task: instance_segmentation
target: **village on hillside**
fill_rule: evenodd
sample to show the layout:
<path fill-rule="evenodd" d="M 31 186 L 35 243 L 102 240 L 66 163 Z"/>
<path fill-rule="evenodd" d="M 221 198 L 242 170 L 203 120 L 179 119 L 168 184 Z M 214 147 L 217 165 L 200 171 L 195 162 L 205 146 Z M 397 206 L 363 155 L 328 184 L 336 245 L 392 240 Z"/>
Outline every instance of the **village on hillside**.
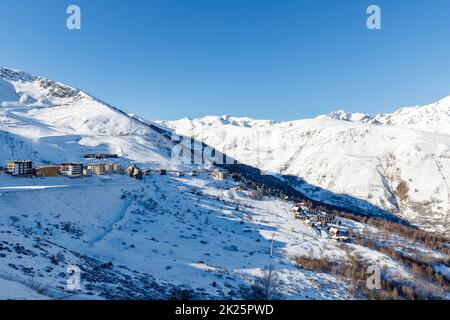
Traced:
<path fill-rule="evenodd" d="M 182 170 L 157 169 L 141 168 L 135 163 L 130 163 L 126 169 L 122 168 L 121 164 L 117 162 L 104 161 L 107 159 L 117 159 L 119 155 L 113 154 L 86 154 L 83 158 L 97 161 L 86 164 L 79 162 L 66 162 L 58 164 L 49 164 L 33 166 L 32 160 L 10 160 L 6 162 L 6 167 L 2 168 L 0 166 L 0 170 L 14 177 L 52 177 L 63 176 L 72 178 L 87 177 L 94 175 L 113 174 L 118 174 L 127 175 L 136 179 L 142 179 L 153 171 L 163 176 L 172 173 L 178 176 L 183 176 L 188 173 L 191 176 L 198 176 L 200 172 L 195 170 L 184 171 Z M 219 169 L 211 172 L 203 170 L 204 172 L 212 175 L 215 179 L 220 180 L 226 179 L 228 175 L 227 170 Z"/>
<path fill-rule="evenodd" d="M 161 176 L 165 176 L 171 173 L 178 177 L 188 175 L 192 177 L 197 177 L 200 173 L 210 175 L 217 180 L 226 180 L 230 175 L 228 171 L 220 168 L 212 171 L 205 169 L 201 171 L 195 170 L 171 170 L 164 168 L 155 169 L 145 168 L 141 168 L 138 164 L 130 163 L 126 168 L 122 168 L 121 164 L 110 159 L 119 159 L 118 154 L 102 154 L 94 153 L 92 154 L 85 154 L 83 158 L 88 159 L 93 162 L 85 164 L 78 162 L 66 162 L 58 164 L 33 165 L 32 160 L 10 160 L 6 162 L 6 167 L 0 170 L 14 177 L 55 177 L 62 176 L 72 178 L 90 177 L 94 175 L 116 174 L 125 175 L 135 179 L 141 180 L 148 176 L 153 172 Z M 341 225 L 341 221 L 333 215 L 318 211 L 314 213 L 305 203 L 294 204 L 291 210 L 294 218 L 300 221 L 306 226 L 312 228 L 317 234 L 323 238 L 328 238 L 336 242 L 347 242 L 349 239 L 349 233 L 347 229 Z"/>
<path fill-rule="evenodd" d="M 330 238 L 336 242 L 345 242 L 349 240 L 349 234 L 348 229 L 342 226 L 341 220 L 337 219 L 337 217 L 331 214 L 323 213 L 320 212 L 316 213 L 312 213 L 307 208 L 305 203 L 300 203 L 292 207 L 292 212 L 295 219 L 300 220 L 304 223 L 304 225 L 314 229 L 321 237 L 326 239 Z"/>

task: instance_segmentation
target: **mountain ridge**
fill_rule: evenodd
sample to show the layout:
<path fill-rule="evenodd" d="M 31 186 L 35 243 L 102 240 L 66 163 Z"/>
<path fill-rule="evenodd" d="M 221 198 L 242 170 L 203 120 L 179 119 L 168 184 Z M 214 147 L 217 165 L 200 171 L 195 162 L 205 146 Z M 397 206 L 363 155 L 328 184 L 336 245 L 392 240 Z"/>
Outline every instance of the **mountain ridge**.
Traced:
<path fill-rule="evenodd" d="M 346 195 L 352 196 L 352 205 L 366 212 L 368 203 L 428 230 L 446 233 L 450 228 L 450 192 L 449 183 L 450 163 L 449 136 L 423 132 L 406 128 L 368 123 L 365 115 L 350 116 L 350 121 L 321 118 L 279 122 L 268 120 L 254 120 L 248 117 L 210 116 L 197 119 L 152 122 L 135 115 L 130 115 L 80 90 L 40 77 L 29 75 L 23 72 L 1 68 L 0 127 L 8 143 L 3 145 L 2 161 L 18 157 L 29 158 L 38 163 L 49 161 L 81 161 L 83 154 L 96 150 L 119 154 L 124 164 L 128 161 L 163 164 L 169 168 L 176 167 L 170 160 L 170 136 L 173 132 L 192 137 L 209 145 L 245 164 L 273 174 L 282 179 L 287 178 L 289 183 L 310 198 L 330 204 L 343 203 L 350 200 Z M 445 109 L 446 99 L 439 105 L 439 110 Z M 319 192 L 314 186 L 333 193 Z M 298 177 L 297 182 L 288 177 Z M 22 147 L 21 139 L 27 141 Z"/>
<path fill-rule="evenodd" d="M 326 119 L 299 120 L 287 123 L 224 116 L 207 118 L 200 122 L 184 119 L 185 137 L 200 138 L 202 151 L 211 146 L 244 163 L 230 168 L 226 178 L 214 177 L 210 169 L 175 163 L 171 157 L 172 134 L 180 134 L 180 128 L 168 127 L 122 111 L 74 88 L 32 76 L 3 70 L 0 80 L 0 161 L 3 165 L 8 159 L 30 159 L 35 165 L 76 161 L 86 164 L 103 160 L 84 159 L 85 153 L 114 153 L 123 168 L 131 163 L 153 171 L 139 180 L 123 174 L 106 174 L 74 178 L 64 177 L 14 177 L 0 170 L 0 261 L 0 298 L 69 299 L 336 299 L 367 298 L 362 287 L 358 289 L 348 274 L 361 266 L 374 266 L 382 270 L 384 281 L 399 288 L 400 297 L 407 297 L 450 298 L 448 291 L 436 280 L 449 272 L 447 240 L 410 226 L 403 217 L 425 229 L 434 223 L 440 233 L 442 213 L 435 207 L 444 204 L 444 194 L 434 192 L 436 186 L 444 190 L 443 180 L 449 167 L 448 141 L 433 135 L 409 130 Z M 68 268 L 78 267 L 82 272 L 80 288 L 73 292 L 66 287 Z M 266 281 L 270 268 L 278 280 L 271 296 L 260 296 L 260 284 Z M 436 274 L 426 279 L 416 279 L 414 268 L 426 269 L 431 258 Z M 427 180 L 432 182 L 414 203 L 405 202 L 416 185 L 424 185 Z M 428 205 L 418 202 L 436 197 L 437 201 L 429 205 L 430 214 L 416 214 L 411 205 Z M 392 209 L 397 219 L 381 219 L 377 212 Z M 329 225 L 323 225 L 323 217 L 332 218 Z M 417 174 L 417 163 L 423 170 L 423 175 Z M 373 199 L 363 199 L 371 191 Z M 364 217 L 362 213 L 371 214 L 377 218 Z M 407 180 L 412 173 L 417 181 Z M 331 270 L 323 270 L 324 262 Z M 347 185 L 356 188 L 344 190 Z"/>
<path fill-rule="evenodd" d="M 242 163 L 270 172 L 281 178 L 285 176 L 294 176 L 307 183 L 299 183 L 291 180 L 291 185 L 313 199 L 326 202 L 347 201 L 344 195 L 351 195 L 385 210 L 396 214 L 400 217 L 427 230 L 444 233 L 450 232 L 450 136 L 443 134 L 436 134 L 405 128 L 324 118 L 299 120 L 272 124 L 265 123 L 252 126 L 238 126 L 231 123 L 224 124 L 213 117 L 198 119 L 160 122 L 164 125 L 174 129 L 176 133 L 192 137 L 225 152 Z M 315 190 L 314 186 L 334 192 L 330 195 Z M 363 209 L 364 205 L 357 202 L 353 204 Z M 205 119 L 213 120 L 208 123 Z"/>
<path fill-rule="evenodd" d="M 373 116 L 368 114 L 358 113 L 352 113 L 341 110 L 335 111 L 325 115 L 321 115 L 316 118 L 321 119 L 327 118 L 355 122 L 360 122 L 378 125 L 383 125 L 410 129 L 433 133 L 450 135 L 450 95 L 435 102 L 429 104 L 410 107 L 403 107 L 391 113 L 378 114 Z"/>

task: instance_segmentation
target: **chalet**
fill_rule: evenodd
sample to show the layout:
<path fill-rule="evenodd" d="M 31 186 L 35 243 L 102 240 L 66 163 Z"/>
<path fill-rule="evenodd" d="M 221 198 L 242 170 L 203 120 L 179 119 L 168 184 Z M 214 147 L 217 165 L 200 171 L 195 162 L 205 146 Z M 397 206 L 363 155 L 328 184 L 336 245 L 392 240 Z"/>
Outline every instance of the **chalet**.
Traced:
<path fill-rule="evenodd" d="M 331 236 L 331 239 L 337 242 L 338 241 L 344 241 L 344 242 L 349 240 L 349 234 L 347 230 L 343 230 L 338 228 L 335 228 L 333 227 L 329 229 L 329 232 Z"/>
<path fill-rule="evenodd" d="M 65 163 L 62 163 L 60 166 L 60 173 L 63 175 L 71 177 L 78 177 L 82 176 L 83 172 L 83 167 L 81 163 L 75 162 L 69 162 Z"/>
<path fill-rule="evenodd" d="M 194 171 L 190 171 L 189 175 L 192 176 L 198 176 L 198 171 L 192 170 Z"/>
<path fill-rule="evenodd" d="M 228 176 L 228 172 L 224 170 L 217 170 L 213 172 L 213 177 L 218 180 L 225 180 Z"/>
<path fill-rule="evenodd" d="M 301 212 L 301 208 L 298 206 L 293 206 L 291 209 L 291 210 L 293 213 L 297 213 Z"/>
<path fill-rule="evenodd" d="M 184 172 L 182 171 L 176 171 L 176 175 L 179 177 L 180 177 L 184 176 Z"/>
<path fill-rule="evenodd" d="M 129 176 L 138 179 L 143 179 L 143 174 L 141 170 L 134 164 L 130 164 L 127 168 L 126 171 Z"/>
<path fill-rule="evenodd" d="M 32 161 L 30 160 L 12 160 L 7 162 L 6 171 L 7 172 L 15 176 L 22 176 L 31 175 L 33 172 L 32 165 Z"/>
<path fill-rule="evenodd" d="M 131 164 L 127 167 L 126 172 L 129 176 L 133 176 L 138 170 L 139 172 L 139 168 L 134 164 Z"/>
<path fill-rule="evenodd" d="M 58 176 L 59 172 L 59 166 L 55 165 L 47 165 L 43 166 L 37 166 L 34 171 L 34 175 L 38 177 L 53 177 Z"/>

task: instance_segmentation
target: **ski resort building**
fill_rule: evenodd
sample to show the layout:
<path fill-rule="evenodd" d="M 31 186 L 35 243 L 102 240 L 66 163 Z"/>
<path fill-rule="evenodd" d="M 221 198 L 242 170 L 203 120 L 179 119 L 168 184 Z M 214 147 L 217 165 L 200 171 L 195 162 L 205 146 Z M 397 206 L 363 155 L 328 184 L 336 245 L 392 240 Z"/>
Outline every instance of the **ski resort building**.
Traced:
<path fill-rule="evenodd" d="M 107 173 L 114 173 L 114 169 L 113 164 L 109 163 L 104 163 L 104 172 Z"/>
<path fill-rule="evenodd" d="M 141 170 L 134 164 L 130 164 L 126 170 L 127 174 L 131 177 L 138 179 L 143 179 L 143 174 Z"/>
<path fill-rule="evenodd" d="M 33 171 L 32 166 L 32 161 L 30 160 L 12 160 L 7 162 L 6 171 L 11 174 L 15 176 L 20 176 L 31 175 Z"/>
<path fill-rule="evenodd" d="M 105 172 L 108 173 L 120 173 L 121 171 L 121 165 L 117 163 L 105 163 L 104 166 Z"/>
<path fill-rule="evenodd" d="M 192 171 L 190 171 L 189 175 L 192 176 L 198 176 L 198 172 L 194 170 Z"/>
<path fill-rule="evenodd" d="M 91 170 L 93 174 L 100 175 L 110 173 L 120 173 L 121 171 L 121 165 L 117 163 L 95 163 L 93 164 L 89 164 L 87 168 Z"/>
<path fill-rule="evenodd" d="M 35 176 L 38 177 L 53 177 L 58 176 L 60 167 L 56 165 L 46 165 L 44 166 L 37 166 L 34 171 Z"/>
<path fill-rule="evenodd" d="M 345 242 L 349 240 L 349 232 L 346 230 L 341 229 L 332 227 L 334 228 L 330 228 L 329 233 L 330 231 L 331 238 L 332 240 L 337 242 L 340 241 Z"/>
<path fill-rule="evenodd" d="M 213 177 L 218 180 L 225 180 L 228 176 L 228 172 L 224 170 L 217 170 L 213 172 Z"/>
<path fill-rule="evenodd" d="M 97 163 L 93 164 L 89 164 L 87 167 L 87 169 L 91 170 L 93 174 L 100 175 L 105 173 L 105 164 L 101 163 Z"/>
<path fill-rule="evenodd" d="M 60 166 L 60 173 L 63 175 L 71 177 L 78 177 L 82 176 L 83 172 L 83 167 L 81 163 L 75 162 L 70 162 L 66 163 L 62 163 Z"/>
<path fill-rule="evenodd" d="M 184 176 L 184 172 L 182 171 L 176 171 L 175 175 L 176 174 L 179 178 L 180 177 Z"/>
<path fill-rule="evenodd" d="M 91 169 L 87 167 L 83 167 L 83 176 L 92 176 L 93 174 L 92 170 Z"/>
<path fill-rule="evenodd" d="M 118 158 L 118 155 L 116 154 L 86 154 L 85 153 L 84 158 L 89 159 L 101 159 L 114 158 Z"/>

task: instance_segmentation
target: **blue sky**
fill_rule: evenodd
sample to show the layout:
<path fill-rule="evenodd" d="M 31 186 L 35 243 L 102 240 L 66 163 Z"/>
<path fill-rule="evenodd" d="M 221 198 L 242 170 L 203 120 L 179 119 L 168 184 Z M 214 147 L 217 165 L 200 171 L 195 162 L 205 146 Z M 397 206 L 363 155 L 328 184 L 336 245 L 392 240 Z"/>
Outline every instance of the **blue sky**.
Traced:
<path fill-rule="evenodd" d="M 428 103 L 450 94 L 450 0 L 344 1 L 328 0 L 106 0 L 68 1 L 64 0 L 0 0 L 0 65 L 42 75 L 81 88 L 114 105 L 153 120 L 200 116 L 210 114 L 242 116 L 286 120 L 311 117 L 337 109 L 373 113 L 389 112 L 403 106 Z M 80 5 L 82 12 L 82 30 L 72 32 L 66 28 L 66 7 L 71 4 Z M 372 31 L 366 28 L 366 10 L 369 4 L 378 4 L 382 11 L 382 30 Z"/>

